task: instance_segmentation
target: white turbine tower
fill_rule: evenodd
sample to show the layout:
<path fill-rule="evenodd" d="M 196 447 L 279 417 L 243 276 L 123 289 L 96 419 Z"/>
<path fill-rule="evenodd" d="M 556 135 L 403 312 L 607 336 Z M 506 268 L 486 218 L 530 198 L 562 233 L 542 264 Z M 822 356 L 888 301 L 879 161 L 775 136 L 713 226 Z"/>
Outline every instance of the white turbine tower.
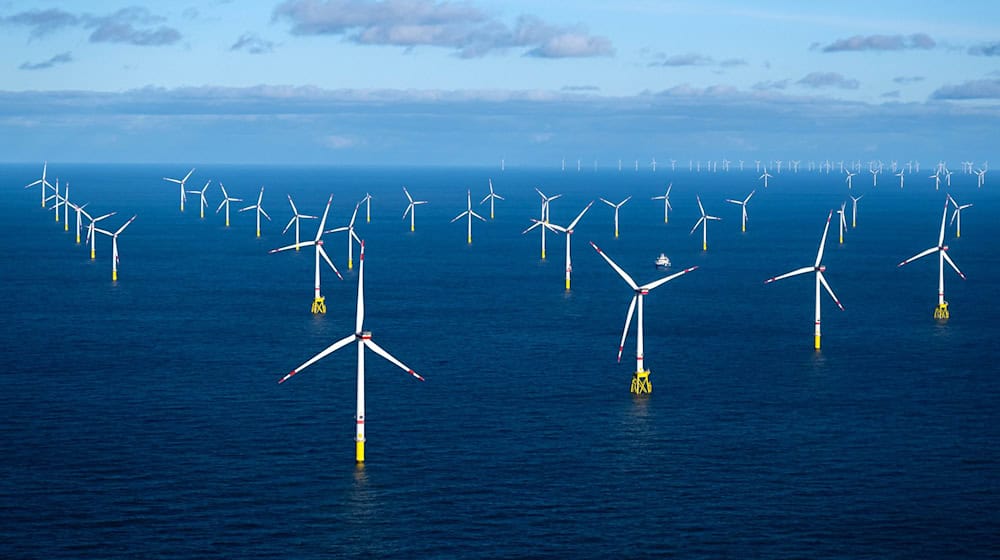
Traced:
<path fill-rule="evenodd" d="M 742 222 L 741 231 L 746 232 L 747 210 L 746 208 L 749 201 L 756 191 L 754 189 L 746 198 L 742 200 L 726 199 L 726 203 L 727 202 L 739 205 L 741 207 L 742 215 Z"/>
<path fill-rule="evenodd" d="M 204 217 L 204 212 L 207 205 L 207 200 L 205 196 L 205 193 L 211 182 L 209 179 L 201 190 L 191 190 L 185 191 L 189 194 L 198 194 L 200 197 L 200 218 L 203 219 Z"/>
<path fill-rule="evenodd" d="M 112 238 L 112 244 L 113 248 L 112 253 L 112 280 L 117 282 L 117 266 L 119 262 L 119 256 L 117 244 L 118 236 L 132 223 L 136 217 L 134 214 L 126 223 L 113 233 L 109 231 L 98 228 L 94 228 L 95 231 L 109 236 Z"/>
<path fill-rule="evenodd" d="M 348 248 L 348 269 L 353 269 L 353 242 L 356 241 L 360 244 L 361 240 L 354 230 L 354 226 L 359 208 L 361 203 L 359 202 L 355 208 L 350 221 L 348 225 L 332 229 L 325 232 L 326 233 L 336 233 L 344 231 L 348 232 L 347 238 Z"/>
<path fill-rule="evenodd" d="M 451 222 L 453 223 L 464 216 L 467 216 L 468 220 L 467 231 L 467 243 L 472 244 L 472 218 L 475 217 L 485 222 L 486 221 L 483 217 L 476 213 L 471 208 L 471 191 L 467 190 L 467 210 L 456 216 Z"/>
<path fill-rule="evenodd" d="M 226 219 L 225 226 L 228 227 L 230 226 L 230 202 L 241 202 L 244 200 L 242 199 L 230 197 L 226 191 L 224 185 L 220 182 L 220 187 L 223 193 L 224 197 L 223 201 L 220 204 L 216 212 L 218 214 L 224 206 L 226 210 Z"/>
<path fill-rule="evenodd" d="M 47 189 L 55 189 L 46 179 L 47 169 L 47 162 L 44 162 L 41 178 L 30 183 L 24 187 L 24 190 L 40 184 L 41 195 L 40 199 L 41 201 L 41 205 L 44 209 L 46 198 L 47 198 L 46 193 Z"/>
<path fill-rule="evenodd" d="M 299 246 L 315 246 L 314 297 L 311 310 L 313 314 L 326 314 L 325 298 L 321 294 L 320 274 L 321 266 L 320 260 L 321 256 L 342 281 L 343 278 L 323 248 L 322 236 L 324 232 L 323 230 L 332 200 L 332 194 L 331 194 L 318 227 L 316 235 L 313 241 L 308 241 L 286 246 L 269 251 L 269 255 L 275 253 L 292 249 L 299 250 Z"/>
<path fill-rule="evenodd" d="M 721 218 L 712 216 L 706 214 L 700 201 L 700 197 L 696 196 L 701 214 L 701 216 L 694 226 L 689 234 L 693 234 L 700 224 L 703 228 L 703 251 L 707 251 L 707 224 L 709 220 L 714 220 L 721 221 Z"/>
<path fill-rule="evenodd" d="M 177 179 L 164 177 L 163 180 L 175 183 L 179 185 L 180 195 L 180 209 L 182 213 L 184 210 L 184 205 L 186 200 L 185 187 L 186 181 L 188 180 L 195 170 L 193 167 L 186 176 L 182 179 Z"/>
<path fill-rule="evenodd" d="M 852 223 L 851 227 L 854 228 L 856 227 L 857 205 L 858 201 L 864 196 L 863 194 L 857 197 L 851 196 L 852 202 Z"/>
<path fill-rule="evenodd" d="M 619 209 L 633 197 L 630 196 L 616 204 L 607 200 L 603 198 L 599 199 L 606 204 L 614 209 L 614 231 L 615 239 L 619 237 Z"/>
<path fill-rule="evenodd" d="M 956 238 L 960 238 L 961 224 L 961 211 L 973 206 L 972 203 L 960 205 L 949 194 L 948 198 L 954 207 L 954 210 L 949 225 L 954 222 L 956 225 Z"/>
<path fill-rule="evenodd" d="M 60 201 L 64 198 L 60 196 L 59 185 L 59 180 L 57 177 L 54 189 L 54 194 L 48 197 L 43 201 L 43 205 L 50 200 L 54 201 L 53 205 L 51 208 L 54 212 L 56 222 L 59 222 L 59 217 Z"/>
<path fill-rule="evenodd" d="M 505 200 L 503 197 L 495 193 L 492 183 L 492 179 L 489 179 L 489 187 L 490 191 L 489 194 L 479 203 L 482 204 L 488 200 L 490 203 L 490 220 L 494 219 L 494 200 Z"/>
<path fill-rule="evenodd" d="M 571 249 L 571 238 L 574 232 L 574 229 L 582 217 L 590 208 L 594 201 L 591 201 L 568 226 L 564 227 L 555 224 L 547 223 L 543 223 L 537 220 L 532 220 L 539 224 L 550 229 L 556 233 L 561 232 L 566 234 L 566 265 L 565 288 L 568 292 L 570 290 L 571 274 L 572 270 Z"/>
<path fill-rule="evenodd" d="M 344 347 L 353 342 L 357 342 L 357 391 L 356 414 L 356 462 L 361 463 L 365 462 L 365 357 L 364 352 L 366 347 L 420 381 L 424 381 L 423 377 L 391 355 L 373 341 L 371 332 L 363 330 L 364 316 L 364 293 L 363 289 L 364 255 L 364 245 L 362 241 L 361 245 L 355 332 L 334 343 L 299 366 L 286 375 L 280 380 L 279 384 L 284 382 L 301 371 L 339 349 Z"/>
<path fill-rule="evenodd" d="M 944 284 L 944 266 L 945 260 L 963 280 L 966 279 L 965 275 L 961 272 L 947 253 L 949 247 L 944 244 L 945 230 L 945 223 L 947 215 L 949 201 L 946 199 L 944 206 L 938 242 L 937 246 L 925 250 L 901 262 L 896 266 L 901 267 L 913 261 L 936 252 L 939 254 L 939 277 L 938 304 L 934 312 L 934 319 L 948 319 L 950 315 L 947 301 L 945 301 Z"/>
<path fill-rule="evenodd" d="M 940 174 L 936 173 L 928 177 L 935 180 L 935 191 L 939 190 L 940 184 Z"/>
<path fill-rule="evenodd" d="M 668 212 L 673 209 L 669 201 L 669 197 L 672 186 L 672 182 L 668 186 L 664 195 L 652 197 L 652 200 L 664 200 L 664 223 L 668 223 Z"/>
<path fill-rule="evenodd" d="M 403 219 L 405 219 L 409 213 L 410 219 L 410 230 L 412 233 L 415 229 L 415 206 L 428 203 L 425 201 L 415 201 L 408 192 L 404 185 L 403 189 L 409 203 L 403 215 Z"/>
<path fill-rule="evenodd" d="M 300 223 L 301 219 L 316 219 L 316 216 L 300 214 L 295 206 L 291 195 L 287 195 L 289 203 L 293 211 L 293 216 L 283 230 L 281 235 L 284 235 L 293 224 L 295 225 L 295 245 L 294 247 L 297 252 L 300 248 Z"/>
<path fill-rule="evenodd" d="M 841 310 L 844 309 L 827 282 L 823 274 L 826 269 L 821 263 L 830 222 L 833 213 L 832 209 L 828 216 L 815 262 L 813 266 L 805 267 L 771 278 L 765 281 L 766 284 L 794 276 L 812 272 L 816 273 L 815 288 L 815 319 L 814 346 L 817 351 L 821 346 L 821 297 L 820 286 L 824 287 L 834 301 Z"/>
<path fill-rule="evenodd" d="M 250 206 L 240 209 L 239 212 L 242 212 L 250 210 L 255 210 L 256 218 L 256 237 L 261 237 L 260 228 L 260 217 L 262 214 L 266 217 L 268 221 L 272 221 L 270 217 L 262 207 L 262 198 L 265 187 L 261 186 L 257 202 L 255 205 Z"/>
<path fill-rule="evenodd" d="M 644 366 L 644 328 L 643 305 L 644 297 L 653 289 L 678 277 L 688 273 L 698 268 L 697 266 L 689 268 L 674 274 L 640 286 L 621 268 L 609 257 L 601 251 L 592 241 L 591 244 L 598 253 L 627 284 L 635 293 L 630 303 L 626 318 L 618 353 L 618 359 L 619 363 L 634 312 L 638 307 L 637 324 L 636 369 L 633 375 L 631 385 L 631 393 L 636 394 L 647 394 L 652 392 L 652 387 L 649 379 L 650 371 Z"/>
<path fill-rule="evenodd" d="M 902 190 L 904 187 L 904 169 L 900 168 L 899 172 L 894 174 L 896 175 L 895 176 L 899 177 L 900 181 L 900 189 Z"/>

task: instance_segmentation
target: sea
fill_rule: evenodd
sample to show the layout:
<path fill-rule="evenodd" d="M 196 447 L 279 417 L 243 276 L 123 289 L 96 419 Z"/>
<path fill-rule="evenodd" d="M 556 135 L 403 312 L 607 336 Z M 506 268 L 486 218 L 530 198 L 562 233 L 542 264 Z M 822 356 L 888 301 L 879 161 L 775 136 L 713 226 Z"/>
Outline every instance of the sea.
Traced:
<path fill-rule="evenodd" d="M 0 558 L 980 558 L 1000 556 L 1000 312 L 1000 188 L 959 171 L 937 191 L 925 171 L 905 178 L 856 176 L 849 191 L 841 173 L 774 171 L 766 189 L 754 169 L 708 172 L 553 168 L 300 166 L 180 164 L 115 165 L 48 162 L 46 175 L 93 215 L 117 212 L 100 225 L 114 230 L 136 215 L 119 237 L 118 281 L 113 283 L 110 238 L 99 236 L 93 261 L 70 212 L 69 230 L 39 203 L 41 163 L 0 165 L 0 335 L 3 341 L 0 407 Z M 348 269 L 346 232 L 325 234 L 325 248 L 344 278 L 321 271 L 327 314 L 312 315 L 314 252 L 267 252 L 294 242 L 289 194 L 302 214 L 320 215 L 333 194 L 326 229 L 347 225 L 358 201 L 371 194 L 370 223 L 361 206 L 354 229 L 365 242 L 365 325 L 380 346 L 427 379 L 422 383 L 371 352 L 366 355 L 367 461 L 354 462 L 356 349 L 340 349 L 279 386 L 280 377 L 354 330 L 360 247 Z M 641 285 L 687 267 L 699 268 L 654 289 L 644 299 L 645 358 L 654 392 L 638 397 L 629 392 L 635 361 L 635 320 L 619 364 L 618 348 L 632 291 L 587 242 L 593 242 Z M 841 245 L 834 213 L 823 257 L 826 280 L 845 308 L 822 296 L 822 350 L 813 350 L 815 280 L 808 274 L 765 285 L 767 278 L 813 264 L 829 212 L 846 202 L 848 227 Z M 947 225 L 948 253 L 968 279 L 944 269 L 950 320 L 936 321 L 938 257 L 896 264 L 936 244 L 947 192 L 963 205 L 961 238 Z M 543 261 L 538 228 L 522 233 L 542 211 L 538 189 L 551 197 L 550 220 L 565 226 L 591 201 L 572 238 L 572 285 L 565 290 L 565 235 L 549 234 Z M 193 194 L 180 213 L 178 186 L 162 177 L 182 178 L 194 166 L 187 189 L 208 187 L 205 219 Z M 253 213 L 234 210 L 254 203 L 261 187 L 267 218 L 257 239 Z M 218 212 L 220 180 L 235 198 L 230 228 Z M 708 250 L 703 252 L 697 196 L 709 214 Z M 468 190 L 476 213 L 469 245 L 463 217 Z M 415 231 L 410 231 L 403 186 L 417 199 Z M 613 209 L 599 201 L 627 198 L 615 238 Z M 752 191 L 745 234 L 736 204 Z M 490 181 L 503 200 L 480 205 Z M 302 221 L 302 239 L 314 238 L 318 220 Z M 670 184 L 672 208 L 665 223 L 661 196 Z M 653 268 L 660 252 L 674 263 L 669 272 Z M 856 227 L 851 227 L 851 196 L 859 196 Z"/>

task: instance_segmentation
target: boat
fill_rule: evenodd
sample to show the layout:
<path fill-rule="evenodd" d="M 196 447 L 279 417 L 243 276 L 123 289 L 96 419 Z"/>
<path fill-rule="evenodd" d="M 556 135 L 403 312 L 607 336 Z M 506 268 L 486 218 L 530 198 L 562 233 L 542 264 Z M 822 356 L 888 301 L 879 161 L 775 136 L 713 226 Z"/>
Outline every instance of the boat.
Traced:
<path fill-rule="evenodd" d="M 668 257 L 662 252 L 655 260 L 655 267 L 659 269 L 665 269 L 670 267 L 671 263 Z"/>

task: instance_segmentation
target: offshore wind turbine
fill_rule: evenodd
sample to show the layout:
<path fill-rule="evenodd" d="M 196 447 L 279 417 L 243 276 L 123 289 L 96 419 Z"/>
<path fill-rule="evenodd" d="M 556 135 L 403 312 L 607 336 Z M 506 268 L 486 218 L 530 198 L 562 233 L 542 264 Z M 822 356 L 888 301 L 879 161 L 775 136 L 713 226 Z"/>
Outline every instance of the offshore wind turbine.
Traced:
<path fill-rule="evenodd" d="M 228 228 L 230 225 L 230 202 L 242 202 L 244 199 L 234 198 L 229 196 L 224 186 L 220 180 L 220 187 L 223 193 L 224 198 L 217 209 L 216 213 L 218 214 L 224 206 L 226 210 L 226 219 L 225 226 Z"/>
<path fill-rule="evenodd" d="M 928 177 L 933 178 L 935 181 L 935 191 L 939 190 L 940 182 L 940 175 L 936 173 Z"/>
<path fill-rule="evenodd" d="M 472 218 L 475 217 L 485 222 L 486 220 L 481 216 L 473 211 L 471 207 L 471 191 L 467 190 L 467 210 L 461 213 L 450 221 L 453 223 L 464 216 L 467 216 L 468 220 L 467 231 L 467 243 L 472 244 Z"/>
<path fill-rule="evenodd" d="M 638 307 L 637 325 L 636 370 L 633 375 L 630 389 L 632 394 L 648 394 L 652 392 L 652 387 L 649 379 L 650 371 L 644 366 L 644 331 L 643 304 L 644 298 L 651 290 L 676 278 L 697 269 L 697 265 L 668 276 L 640 286 L 620 267 L 595 244 L 591 242 L 590 244 L 635 293 L 631 301 L 627 314 L 618 353 L 618 359 L 619 363 L 634 312 Z"/>
<path fill-rule="evenodd" d="M 348 255 L 348 269 L 353 269 L 353 242 L 356 241 L 360 244 L 361 240 L 354 230 L 354 226 L 359 208 L 361 203 L 359 201 L 355 208 L 350 221 L 348 225 L 329 230 L 325 233 L 335 233 L 343 231 L 347 231 Z"/>
<path fill-rule="evenodd" d="M 366 204 L 366 223 L 370 223 L 370 208 L 372 196 L 367 192 L 365 196 L 360 202 Z M 503 166 L 501 158 L 501 169 Z"/>
<path fill-rule="evenodd" d="M 568 292 L 570 290 L 571 274 L 572 269 L 571 250 L 571 238 L 574 232 L 574 229 L 582 217 L 590 208 L 594 201 L 591 201 L 577 216 L 568 226 L 564 227 L 546 222 L 544 223 L 534 220 L 537 223 L 556 232 L 561 232 L 566 234 L 566 265 L 565 288 Z"/>
<path fill-rule="evenodd" d="M 664 223 L 668 223 L 668 211 L 672 209 L 669 201 L 669 197 L 672 186 L 672 181 L 668 186 L 664 195 L 652 197 L 652 200 L 664 200 Z"/>
<path fill-rule="evenodd" d="M 844 232 L 846 228 L 846 201 L 842 203 L 842 204 L 839 210 L 837 210 L 839 226 L 839 243 L 843 245 L 844 239 Z"/>
<path fill-rule="evenodd" d="M 112 280 L 117 282 L 117 266 L 119 262 L 119 256 L 117 242 L 118 237 L 135 219 L 137 215 L 133 215 L 129 220 L 113 233 L 109 231 L 98 228 L 94 228 L 95 231 L 109 236 L 112 238 Z"/>
<path fill-rule="evenodd" d="M 260 217 L 262 214 L 270 221 L 272 221 L 270 217 L 262 207 L 262 198 L 265 187 L 261 186 L 257 202 L 255 205 L 250 206 L 240 209 L 239 212 L 242 212 L 250 210 L 255 210 L 256 218 L 256 237 L 260 238 Z"/>
<path fill-rule="evenodd" d="M 901 267 L 918 259 L 936 252 L 939 254 L 939 278 L 938 303 L 934 313 L 934 319 L 949 319 L 950 314 L 944 292 L 944 266 L 945 260 L 964 281 L 966 279 L 965 275 L 961 272 L 947 253 L 949 247 L 944 244 L 945 230 L 945 222 L 947 215 L 949 201 L 947 197 L 944 206 L 938 242 L 937 246 L 925 250 L 899 263 L 896 267 Z"/>
<path fill-rule="evenodd" d="M 831 210 L 828 216 L 814 266 L 803 267 L 781 275 L 765 280 L 766 284 L 794 276 L 812 272 L 816 273 L 815 282 L 815 315 L 814 348 L 819 351 L 821 345 L 821 297 L 820 286 L 824 287 L 839 308 L 845 310 L 827 282 L 823 274 L 827 270 L 825 266 L 821 264 L 829 226 L 833 211 Z"/>
<path fill-rule="evenodd" d="M 856 227 L 857 205 L 858 201 L 863 198 L 864 194 L 857 197 L 851 196 L 852 202 L 852 223 L 851 227 L 854 228 Z"/>
<path fill-rule="evenodd" d="M 203 219 L 204 215 L 205 208 L 207 205 L 207 201 L 205 195 L 205 193 L 211 182 L 209 179 L 201 190 L 191 190 L 185 191 L 189 194 L 198 194 L 200 197 L 200 218 Z"/>
<path fill-rule="evenodd" d="M 52 208 L 51 208 L 54 212 L 56 222 L 60 221 L 59 220 L 59 211 L 61 196 L 60 198 L 59 184 L 59 180 L 57 177 L 54 189 L 54 194 L 46 198 L 43 202 L 43 208 L 45 203 L 46 203 L 50 200 L 54 201 Z"/>
<path fill-rule="evenodd" d="M 977 175 L 977 187 L 980 188 L 985 184 L 985 175 L 988 169 L 984 168 L 975 170 L 975 174 Z"/>
<path fill-rule="evenodd" d="M 607 200 L 601 197 L 600 200 L 614 209 L 614 230 L 615 238 L 619 237 L 619 209 L 633 197 L 629 196 L 627 198 L 616 204 Z"/>
<path fill-rule="evenodd" d="M 312 241 L 307 241 L 303 243 L 296 242 L 295 244 L 282 247 L 269 251 L 269 255 L 275 253 L 292 249 L 299 250 L 299 246 L 315 246 L 315 254 L 314 297 L 311 310 L 313 314 L 326 314 L 325 297 L 321 296 L 320 271 L 321 267 L 320 258 L 321 256 L 342 281 L 343 278 L 323 248 L 323 244 L 322 237 L 326 220 L 332 200 L 332 193 L 329 198 L 317 231 L 316 235 Z"/>
<path fill-rule="evenodd" d="M 708 215 L 705 212 L 699 197 L 696 194 L 696 199 L 698 203 L 701 214 L 701 216 L 694 226 L 689 234 L 693 234 L 700 224 L 703 228 L 703 251 L 707 251 L 707 224 L 709 220 L 714 220 L 721 221 L 721 218 Z"/>
<path fill-rule="evenodd" d="M 95 249 L 96 239 L 96 223 L 108 218 L 116 214 L 116 212 L 113 212 L 94 218 L 88 213 L 80 207 L 82 212 L 90 221 L 90 222 L 87 228 L 87 233 L 86 242 L 89 242 L 90 246 L 90 258 L 95 260 L 96 253 Z"/>
<path fill-rule="evenodd" d="M 46 189 L 55 189 L 46 179 L 47 169 L 47 162 L 44 162 L 41 178 L 30 183 L 24 187 L 24 190 L 40 184 L 41 196 L 41 205 L 44 209 L 47 196 L 46 195 Z"/>
<path fill-rule="evenodd" d="M 479 204 L 484 204 L 488 199 L 490 203 L 490 220 L 494 219 L 494 200 L 505 200 L 503 197 L 495 193 L 492 183 L 492 181 L 490 178 L 488 181 L 490 191 L 489 194 L 485 196 Z"/>
<path fill-rule="evenodd" d="M 874 168 L 870 168 L 869 171 L 872 174 L 873 178 L 873 188 L 877 187 L 877 178 L 879 170 Z"/>
<path fill-rule="evenodd" d="M 295 250 L 298 251 L 300 247 L 300 223 L 301 219 L 316 219 L 316 216 L 300 214 L 295 206 L 291 195 L 287 195 L 289 203 L 293 211 L 293 216 L 283 230 L 281 235 L 284 235 L 293 224 L 295 225 Z"/>
<path fill-rule="evenodd" d="M 69 193 L 70 185 L 68 181 L 65 186 L 62 204 L 64 214 L 63 218 L 64 226 L 64 231 L 68 231 L 69 228 L 68 223 L 68 211 L 71 204 L 69 201 Z"/>
<path fill-rule="evenodd" d="M 76 244 L 80 244 L 81 240 L 81 216 L 84 212 L 83 208 L 87 206 L 88 203 L 79 206 L 71 203 L 69 204 L 73 207 L 76 214 Z"/>
<path fill-rule="evenodd" d="M 852 179 L 856 174 L 850 171 L 851 170 L 847 170 L 845 171 L 846 175 L 846 179 L 845 180 L 849 189 L 852 189 Z"/>
<path fill-rule="evenodd" d="M 774 175 L 770 175 L 765 166 L 763 173 L 759 178 L 759 180 L 763 179 L 764 183 L 764 187 L 767 188 L 768 186 L 768 178 L 774 177 L 772 176 Z"/>
<path fill-rule="evenodd" d="M 280 380 L 279 384 L 283 383 L 293 376 L 332 353 L 346 346 L 352 342 L 357 342 L 357 383 L 355 455 L 356 462 L 361 463 L 365 462 L 365 445 L 366 441 L 365 426 L 365 356 L 364 352 L 366 347 L 420 381 L 424 381 L 423 377 L 391 355 L 372 340 L 372 333 L 363 329 L 364 317 L 364 292 L 363 288 L 364 270 L 364 244 L 362 241 L 361 245 L 356 318 L 354 333 L 342 338 L 294 369 Z"/>
<path fill-rule="evenodd" d="M 954 209 L 949 225 L 952 223 L 956 223 L 956 238 L 960 238 L 961 217 L 961 211 L 973 206 L 972 203 L 961 205 L 959 205 L 949 193 L 948 198 L 953 205 Z"/>
<path fill-rule="evenodd" d="M 405 219 L 408 213 L 410 217 L 410 231 L 413 232 L 415 228 L 415 206 L 428 203 L 425 201 L 414 201 L 404 185 L 403 190 L 409 202 L 409 203 L 403 215 L 403 219 Z"/>
<path fill-rule="evenodd" d="M 179 184 L 180 196 L 180 209 L 182 213 L 184 210 L 184 205 L 186 200 L 185 187 L 186 181 L 188 180 L 195 170 L 193 167 L 186 176 L 182 179 L 178 179 L 163 177 L 163 180 Z"/>
<path fill-rule="evenodd" d="M 900 181 L 900 189 L 902 190 L 904 187 L 904 169 L 900 168 L 898 173 L 895 173 L 895 176 L 899 177 Z"/>
<path fill-rule="evenodd" d="M 545 223 L 549 223 L 549 206 L 550 202 L 561 197 L 563 194 L 548 196 L 543 193 L 537 188 L 535 188 L 536 191 L 542 199 L 541 204 L 541 217 L 540 222 Z M 544 261 L 546 257 L 546 239 L 545 231 L 547 228 L 542 227 L 541 230 L 541 257 Z M 538 224 L 534 224 L 522 232 L 522 235 L 538 226 Z"/>
<path fill-rule="evenodd" d="M 741 207 L 742 215 L 742 222 L 741 231 L 746 232 L 747 211 L 747 204 L 756 191 L 754 189 L 746 198 L 742 200 L 726 199 L 726 203 L 727 202 L 739 205 Z"/>

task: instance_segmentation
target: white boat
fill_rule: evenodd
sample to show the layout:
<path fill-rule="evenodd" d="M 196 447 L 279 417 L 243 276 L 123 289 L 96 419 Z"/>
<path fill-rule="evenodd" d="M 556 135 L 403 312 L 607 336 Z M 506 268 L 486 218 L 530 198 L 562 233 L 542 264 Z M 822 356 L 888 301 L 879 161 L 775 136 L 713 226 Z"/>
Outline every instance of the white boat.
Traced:
<path fill-rule="evenodd" d="M 668 268 L 672 265 L 668 257 L 662 252 L 655 260 L 655 267 L 659 269 L 663 269 Z"/>

